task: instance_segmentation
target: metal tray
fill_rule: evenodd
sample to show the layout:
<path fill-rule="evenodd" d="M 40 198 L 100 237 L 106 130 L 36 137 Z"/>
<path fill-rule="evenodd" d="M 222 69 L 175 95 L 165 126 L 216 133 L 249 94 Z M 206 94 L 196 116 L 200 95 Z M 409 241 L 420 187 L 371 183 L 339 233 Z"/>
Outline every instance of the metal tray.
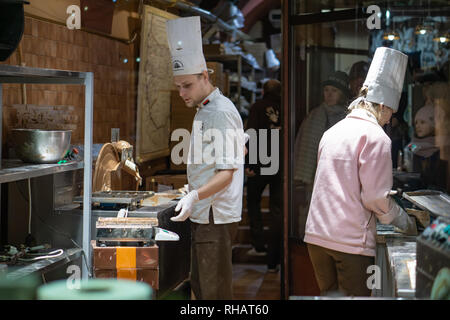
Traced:
<path fill-rule="evenodd" d="M 427 211 L 436 216 L 450 217 L 450 196 L 445 193 L 439 191 L 431 190 L 419 190 L 421 191 L 407 192 L 403 192 L 403 197 L 417 206 L 422 209 Z"/>
<path fill-rule="evenodd" d="M 102 192 L 96 192 L 92 193 L 91 202 L 118 204 L 131 204 L 136 203 L 146 198 L 154 195 L 154 192 L 150 191 L 104 191 Z M 74 203 L 83 203 L 83 196 L 78 196 L 74 198 Z"/>

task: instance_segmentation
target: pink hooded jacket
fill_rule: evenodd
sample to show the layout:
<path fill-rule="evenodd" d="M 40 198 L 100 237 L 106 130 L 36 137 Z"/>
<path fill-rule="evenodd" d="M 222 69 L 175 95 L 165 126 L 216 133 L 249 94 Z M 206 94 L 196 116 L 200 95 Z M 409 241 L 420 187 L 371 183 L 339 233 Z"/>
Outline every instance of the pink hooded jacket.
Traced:
<path fill-rule="evenodd" d="M 376 217 L 382 224 L 388 224 L 398 215 L 398 207 L 389 195 L 393 182 L 392 174 L 391 141 L 373 115 L 364 109 L 354 109 L 346 118 L 339 122 L 324 133 L 319 145 L 318 162 L 313 191 L 306 226 L 304 242 L 313 244 L 341 252 L 375 257 L 376 237 Z"/>

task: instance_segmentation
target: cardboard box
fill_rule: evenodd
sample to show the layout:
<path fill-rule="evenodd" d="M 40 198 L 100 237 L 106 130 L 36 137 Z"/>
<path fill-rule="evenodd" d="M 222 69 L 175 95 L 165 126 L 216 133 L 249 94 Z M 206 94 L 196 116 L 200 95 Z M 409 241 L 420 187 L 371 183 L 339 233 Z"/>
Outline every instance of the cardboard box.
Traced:
<path fill-rule="evenodd" d="M 159 290 L 159 270 L 155 269 L 150 269 L 136 268 L 115 270 L 105 269 L 100 269 L 94 268 L 94 278 L 113 278 L 126 279 L 144 282 L 148 284 L 155 290 Z"/>
<path fill-rule="evenodd" d="M 93 250 L 93 263 L 94 277 L 101 278 L 119 278 L 145 282 L 152 286 L 156 291 L 159 287 L 159 248 L 157 244 L 150 247 L 97 247 L 94 239 L 91 243 Z"/>
<path fill-rule="evenodd" d="M 156 245 L 149 247 L 97 247 L 94 240 L 93 251 L 93 265 L 100 269 L 114 269 L 122 267 L 127 268 L 135 267 L 140 268 L 146 268 L 157 269 L 159 265 L 158 246 Z"/>
<path fill-rule="evenodd" d="M 222 55 L 225 53 L 225 49 L 223 44 L 204 44 L 203 47 L 203 52 L 205 56 L 210 55 Z"/>

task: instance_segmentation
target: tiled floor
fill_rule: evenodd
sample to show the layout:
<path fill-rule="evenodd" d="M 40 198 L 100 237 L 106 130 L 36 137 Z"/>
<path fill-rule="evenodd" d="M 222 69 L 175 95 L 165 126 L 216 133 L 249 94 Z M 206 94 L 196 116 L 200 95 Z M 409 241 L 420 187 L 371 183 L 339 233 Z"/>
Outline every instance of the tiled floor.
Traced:
<path fill-rule="evenodd" d="M 267 272 L 267 267 L 263 264 L 233 264 L 233 285 L 234 299 L 239 300 L 276 300 L 280 299 L 280 272 L 272 273 Z"/>

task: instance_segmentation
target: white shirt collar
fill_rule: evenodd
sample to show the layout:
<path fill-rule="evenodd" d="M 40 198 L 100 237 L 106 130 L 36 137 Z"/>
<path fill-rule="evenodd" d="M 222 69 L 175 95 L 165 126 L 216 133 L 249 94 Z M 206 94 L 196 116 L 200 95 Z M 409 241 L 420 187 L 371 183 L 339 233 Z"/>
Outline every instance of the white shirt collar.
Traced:
<path fill-rule="evenodd" d="M 221 94 L 219 88 L 215 88 L 206 98 L 202 100 L 202 102 L 197 106 L 200 108 L 205 106 L 213 100 L 218 96 Z"/>

